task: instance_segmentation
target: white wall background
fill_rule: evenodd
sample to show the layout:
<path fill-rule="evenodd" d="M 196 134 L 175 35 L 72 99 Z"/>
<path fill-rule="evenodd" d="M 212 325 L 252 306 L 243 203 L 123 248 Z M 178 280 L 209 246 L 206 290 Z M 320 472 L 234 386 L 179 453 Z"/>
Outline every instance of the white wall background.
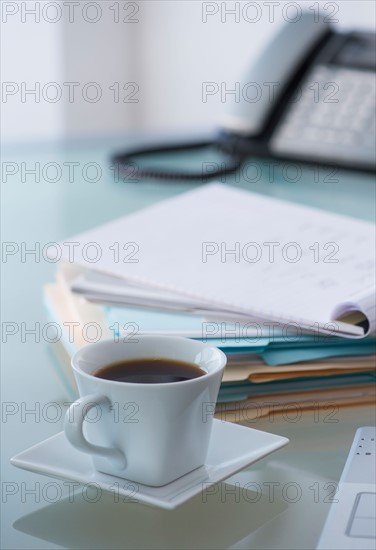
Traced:
<path fill-rule="evenodd" d="M 34 2 L 29 0 L 25 2 L 1 2 L 2 36 L 1 40 L 2 114 L 2 142 L 31 142 L 76 137 L 97 137 L 138 130 L 154 132 L 210 129 L 215 127 L 223 109 L 219 95 L 202 102 L 202 82 L 224 82 L 230 88 L 284 21 L 284 15 L 294 18 L 294 4 L 316 10 L 319 3 L 312 0 L 296 2 L 255 2 L 148 1 L 132 2 L 106 0 L 90 1 L 67 0 Z M 375 30 L 375 5 L 374 1 L 348 0 L 330 2 L 320 1 L 324 13 L 339 21 L 334 26 L 339 30 L 354 28 Z M 22 90 L 33 88 L 39 81 L 41 89 L 39 103 L 34 96 L 22 94 Z M 225 11 L 236 9 L 240 14 L 239 20 Z M 62 90 L 62 98 L 52 103 L 57 90 Z M 203 20 L 203 13 L 210 11 L 217 12 Z M 274 21 L 270 16 L 270 8 L 274 4 Z M 99 90 L 102 96 L 94 103 Z M 246 16 L 241 15 L 247 4 Z"/>

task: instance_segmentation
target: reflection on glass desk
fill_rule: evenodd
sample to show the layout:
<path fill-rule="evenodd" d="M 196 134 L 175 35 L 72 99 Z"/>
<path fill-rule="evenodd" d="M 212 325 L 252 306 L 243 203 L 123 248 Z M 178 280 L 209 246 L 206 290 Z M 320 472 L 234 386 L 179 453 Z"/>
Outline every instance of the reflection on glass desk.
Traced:
<path fill-rule="evenodd" d="M 375 424 L 375 411 L 369 406 L 334 411 L 322 409 L 304 413 L 293 420 L 286 414 L 252 421 L 248 426 L 287 437 L 292 441 L 288 446 L 171 512 L 116 499 L 116 494 L 96 494 L 93 487 L 74 487 L 61 481 L 18 470 L 8 463 L 12 456 L 62 430 L 63 413 L 71 398 L 55 371 L 48 343 L 26 331 L 48 322 L 43 303 L 43 285 L 53 279 L 56 265 L 48 261 L 44 253 L 45 244 L 66 239 L 79 232 L 191 188 L 198 184 L 129 181 L 135 177 L 123 181 L 109 164 L 109 154 L 130 144 L 131 140 L 119 139 L 105 142 L 20 147 L 3 150 L 3 182 L 2 197 L 3 241 L 25 246 L 23 258 L 20 250 L 2 263 L 3 286 L 2 321 L 16 331 L 4 338 L 1 375 L 3 408 L 2 429 L 2 548 L 245 548 L 315 548 L 357 426 Z M 373 221 L 375 217 L 375 184 L 372 175 L 343 172 L 250 158 L 240 172 L 221 181 L 253 191 Z M 209 162 L 221 162 L 220 158 L 198 158 L 188 152 L 183 159 L 188 165 L 204 162 L 203 169 L 209 170 Z M 25 252 L 34 248 L 37 254 Z M 182 157 L 175 161 L 181 165 Z"/>

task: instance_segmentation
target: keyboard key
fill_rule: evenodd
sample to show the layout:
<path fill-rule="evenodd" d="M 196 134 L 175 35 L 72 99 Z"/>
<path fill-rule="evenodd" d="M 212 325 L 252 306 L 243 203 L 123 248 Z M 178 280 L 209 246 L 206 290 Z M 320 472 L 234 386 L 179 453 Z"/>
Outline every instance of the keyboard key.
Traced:
<path fill-rule="evenodd" d="M 355 511 L 355 517 L 372 517 L 376 519 L 376 493 L 360 493 L 358 496 L 358 500 L 357 505 Z"/>
<path fill-rule="evenodd" d="M 354 518 L 349 531 L 348 530 L 348 535 L 353 537 L 372 538 L 376 538 L 376 523 L 375 519 L 371 518 Z"/>

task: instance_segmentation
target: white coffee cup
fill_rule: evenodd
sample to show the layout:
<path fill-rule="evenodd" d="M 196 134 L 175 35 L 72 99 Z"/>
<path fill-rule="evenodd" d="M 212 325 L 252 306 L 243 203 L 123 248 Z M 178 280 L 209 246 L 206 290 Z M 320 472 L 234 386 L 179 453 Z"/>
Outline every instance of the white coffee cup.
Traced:
<path fill-rule="evenodd" d="M 209 444 L 214 409 L 226 361 L 224 353 L 208 344 L 180 337 L 137 335 L 137 342 L 108 340 L 85 346 L 72 357 L 72 367 L 81 397 L 71 405 L 66 414 L 64 428 L 66 436 L 72 445 L 82 452 L 92 455 L 95 468 L 99 471 L 151 486 L 162 486 L 203 465 L 205 461 Z M 204 371 L 204 375 L 184 381 L 154 384 L 115 381 L 97 377 L 93 374 L 100 368 L 117 362 L 144 358 L 163 358 L 192 363 Z"/>

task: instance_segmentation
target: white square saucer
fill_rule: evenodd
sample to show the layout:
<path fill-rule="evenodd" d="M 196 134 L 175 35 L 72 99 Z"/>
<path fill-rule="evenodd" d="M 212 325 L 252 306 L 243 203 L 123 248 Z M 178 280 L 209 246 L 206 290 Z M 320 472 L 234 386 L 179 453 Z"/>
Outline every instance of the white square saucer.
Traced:
<path fill-rule="evenodd" d="M 68 441 L 62 432 L 24 451 L 12 458 L 11 462 L 14 466 L 51 477 L 78 482 L 84 485 L 91 485 L 104 491 L 114 493 L 130 502 L 138 502 L 167 509 L 174 509 L 210 486 L 223 480 L 282 447 L 289 442 L 287 438 L 215 419 L 213 425 L 207 460 L 205 465 L 162 487 L 151 487 L 99 472 L 94 469 L 90 456 L 76 450 Z"/>

